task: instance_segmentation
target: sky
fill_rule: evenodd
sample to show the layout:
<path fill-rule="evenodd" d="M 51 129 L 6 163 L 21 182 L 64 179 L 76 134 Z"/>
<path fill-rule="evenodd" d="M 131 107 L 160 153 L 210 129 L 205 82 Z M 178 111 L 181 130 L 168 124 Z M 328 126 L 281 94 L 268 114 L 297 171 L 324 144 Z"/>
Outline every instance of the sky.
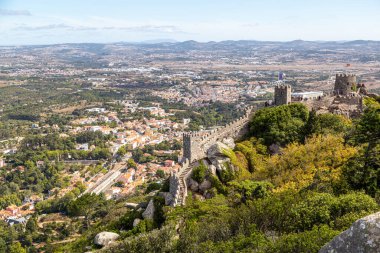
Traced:
<path fill-rule="evenodd" d="M 204 42 L 209 41 L 236 40 L 259 40 L 272 41 L 311 40 L 337 41 L 346 40 L 380 40 L 380 0 L 0 0 L 0 45 L 17 45 L 71 43 L 83 43 L 136 42 L 158 40 L 174 40 L 178 41 L 193 40 Z"/>

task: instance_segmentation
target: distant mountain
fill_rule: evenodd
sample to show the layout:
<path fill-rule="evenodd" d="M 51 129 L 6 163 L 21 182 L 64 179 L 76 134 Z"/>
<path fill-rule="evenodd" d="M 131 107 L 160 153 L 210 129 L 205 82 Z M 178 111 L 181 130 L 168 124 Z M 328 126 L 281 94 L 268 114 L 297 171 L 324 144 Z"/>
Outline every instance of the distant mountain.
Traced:
<path fill-rule="evenodd" d="M 168 43 L 175 43 L 179 42 L 173 39 L 157 39 L 155 40 L 147 40 L 136 43 L 137 44 L 153 44 Z"/>
<path fill-rule="evenodd" d="M 380 46 L 380 41 L 364 40 L 342 41 L 306 41 L 302 40 L 284 41 L 268 41 L 246 40 L 228 40 L 216 42 L 214 41 L 204 42 L 200 42 L 193 40 L 184 41 L 180 42 L 173 39 L 158 39 L 154 40 L 149 40 L 138 42 L 126 42 L 104 43 L 67 43 L 47 45 L 16 46 L 20 48 L 25 47 L 42 47 L 40 48 L 49 47 L 62 46 L 88 48 L 98 48 L 107 45 L 147 45 L 153 46 L 157 45 L 157 47 L 166 46 L 174 47 L 178 49 L 215 49 L 229 47 L 235 47 L 239 48 L 246 47 L 269 46 L 273 46 L 281 48 L 288 47 L 314 47 L 327 48 L 334 47 L 341 48 L 361 45 L 362 46 Z"/>

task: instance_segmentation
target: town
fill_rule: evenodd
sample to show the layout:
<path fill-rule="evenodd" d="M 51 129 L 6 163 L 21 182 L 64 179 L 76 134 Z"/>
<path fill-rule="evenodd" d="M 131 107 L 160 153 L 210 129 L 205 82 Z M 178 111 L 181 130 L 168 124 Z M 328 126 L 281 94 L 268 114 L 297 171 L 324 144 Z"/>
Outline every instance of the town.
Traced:
<path fill-rule="evenodd" d="M 218 49 L 210 51 L 210 45 L 194 42 L 148 45 L 111 44 L 99 45 L 56 45 L 40 47 L 0 47 L 0 87 L 2 94 L 0 101 L 0 218 L 8 227 L 16 230 L 36 221 L 44 232 L 33 239 L 33 248 L 46 249 L 48 240 L 58 244 L 75 240 L 81 230 L 77 227 L 82 221 L 67 214 L 68 204 L 84 196 L 97 196 L 113 203 L 140 200 L 144 195 L 152 196 L 162 189 L 173 193 L 174 202 L 167 204 L 174 206 L 184 203 L 187 194 L 177 179 L 174 185 L 181 191 L 181 196 L 177 196 L 168 177 L 189 173 L 187 159 L 192 161 L 205 157 L 207 147 L 219 139 L 234 136 L 243 136 L 235 129 L 246 128 L 251 116 L 249 110 L 301 102 L 315 112 L 343 115 L 349 119 L 359 117 L 363 111 L 363 102 L 361 96 L 370 96 L 380 90 L 380 69 L 378 52 L 369 45 L 365 53 L 369 56 L 365 60 L 357 58 L 356 52 L 344 51 L 348 45 L 333 45 L 337 50 L 326 55 L 322 48 L 311 54 L 303 53 L 305 48 L 291 49 L 301 43 L 296 41 L 292 45 L 277 43 L 252 42 L 242 46 L 239 41 L 233 46 L 222 42 L 212 45 Z M 241 53 L 229 55 L 229 49 L 241 45 Z M 59 229 L 64 229 L 66 235 L 58 234 Z M 326 64 L 320 65 L 322 53 Z M 80 215 L 86 224 L 88 217 Z M 96 223 L 88 221 L 87 227 Z M 220 133 L 216 138 L 211 133 L 215 133 Z M 196 133 L 207 133 L 200 137 Z M 257 52 L 248 54 L 254 48 Z"/>

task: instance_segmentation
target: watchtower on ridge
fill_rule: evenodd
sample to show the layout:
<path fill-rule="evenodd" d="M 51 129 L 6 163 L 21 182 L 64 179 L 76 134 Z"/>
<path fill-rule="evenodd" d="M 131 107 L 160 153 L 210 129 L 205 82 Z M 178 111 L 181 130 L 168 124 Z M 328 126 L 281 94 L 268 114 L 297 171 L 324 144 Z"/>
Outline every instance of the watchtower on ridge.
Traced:
<path fill-rule="evenodd" d="M 286 105 L 291 103 L 291 85 L 281 84 L 276 86 L 275 85 L 274 103 L 276 105 Z"/>
<path fill-rule="evenodd" d="M 352 74 L 336 74 L 336 78 L 335 82 L 334 91 L 336 95 L 342 95 L 346 96 L 347 95 L 351 92 L 355 90 L 356 90 L 356 86 L 357 82 L 356 75 Z"/>

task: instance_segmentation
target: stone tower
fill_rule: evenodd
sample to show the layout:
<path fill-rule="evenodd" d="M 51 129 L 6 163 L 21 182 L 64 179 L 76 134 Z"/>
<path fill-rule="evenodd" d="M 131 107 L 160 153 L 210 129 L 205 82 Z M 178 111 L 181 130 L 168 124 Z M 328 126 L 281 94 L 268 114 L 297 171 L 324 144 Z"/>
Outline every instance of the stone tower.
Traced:
<path fill-rule="evenodd" d="M 198 132 L 194 132 L 190 133 L 184 133 L 183 136 L 183 158 L 187 159 L 191 162 L 200 158 L 202 158 L 203 152 L 202 154 L 203 151 L 200 145 L 202 138 L 199 134 L 201 134 Z"/>
<path fill-rule="evenodd" d="M 283 84 L 284 85 L 277 85 L 275 88 L 274 101 L 275 105 L 285 105 L 290 104 L 291 100 L 291 87 L 292 86 Z"/>
<path fill-rule="evenodd" d="M 191 161 L 192 155 L 192 137 L 191 133 L 184 133 L 183 136 L 183 154 L 184 158 L 190 159 L 188 160 Z"/>
<path fill-rule="evenodd" d="M 356 86 L 356 75 L 350 74 L 336 74 L 336 79 L 334 89 L 335 94 L 338 95 L 346 95 L 355 90 Z"/>

